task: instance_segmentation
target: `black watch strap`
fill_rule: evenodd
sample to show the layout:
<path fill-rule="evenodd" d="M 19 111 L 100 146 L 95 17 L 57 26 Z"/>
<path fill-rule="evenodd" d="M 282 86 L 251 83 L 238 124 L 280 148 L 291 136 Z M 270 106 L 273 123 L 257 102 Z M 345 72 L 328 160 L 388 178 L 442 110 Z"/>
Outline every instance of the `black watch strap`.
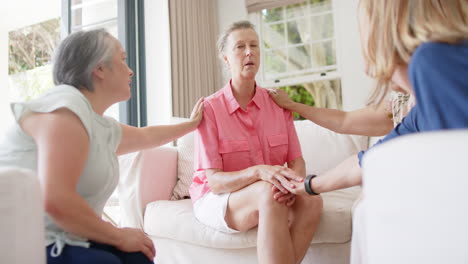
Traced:
<path fill-rule="evenodd" d="M 305 191 L 310 195 L 319 195 L 319 193 L 314 192 L 311 186 L 311 180 L 317 176 L 315 175 L 307 175 L 307 176 L 304 182 Z"/>

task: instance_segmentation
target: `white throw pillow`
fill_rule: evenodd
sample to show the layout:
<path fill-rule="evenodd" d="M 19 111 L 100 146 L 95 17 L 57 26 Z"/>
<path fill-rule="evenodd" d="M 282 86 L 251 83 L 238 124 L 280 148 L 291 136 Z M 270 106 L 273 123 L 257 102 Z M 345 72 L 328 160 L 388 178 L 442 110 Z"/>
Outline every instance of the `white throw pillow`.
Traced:
<path fill-rule="evenodd" d="M 350 156 L 368 148 L 368 137 L 343 134 L 336 133 L 320 126 L 308 120 L 294 122 L 299 139 L 303 155 L 306 165 L 306 170 L 307 174 L 319 174 L 337 165 L 342 161 Z"/>
<path fill-rule="evenodd" d="M 194 157 L 194 131 L 182 137 L 177 140 L 178 159 L 177 172 L 177 181 L 176 185 L 173 190 L 173 194 L 170 200 L 177 200 L 189 198 L 189 192 L 188 190 L 191 184 L 194 171 L 193 161 Z"/>

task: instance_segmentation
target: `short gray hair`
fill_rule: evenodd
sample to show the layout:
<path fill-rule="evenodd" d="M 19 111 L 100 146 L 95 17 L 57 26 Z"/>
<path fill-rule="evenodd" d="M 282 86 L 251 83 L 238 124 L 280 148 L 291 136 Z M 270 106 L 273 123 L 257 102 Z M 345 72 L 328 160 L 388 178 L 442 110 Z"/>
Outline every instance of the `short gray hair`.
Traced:
<path fill-rule="evenodd" d="M 62 41 L 57 50 L 55 56 L 53 70 L 53 79 L 55 85 L 66 84 L 79 88 L 85 88 L 90 91 L 94 91 L 92 72 L 98 65 L 103 64 L 110 66 L 115 48 L 115 44 L 112 35 L 103 29 L 98 29 L 89 31 L 79 31 L 71 34 Z"/>
<path fill-rule="evenodd" d="M 237 30 L 244 29 L 251 29 L 256 32 L 255 27 L 250 21 L 246 20 L 241 20 L 243 21 L 238 21 L 231 24 L 223 33 L 218 40 L 217 45 L 220 58 L 222 59 L 223 54 L 226 46 L 227 44 L 227 40 L 230 34 L 235 31 Z"/>

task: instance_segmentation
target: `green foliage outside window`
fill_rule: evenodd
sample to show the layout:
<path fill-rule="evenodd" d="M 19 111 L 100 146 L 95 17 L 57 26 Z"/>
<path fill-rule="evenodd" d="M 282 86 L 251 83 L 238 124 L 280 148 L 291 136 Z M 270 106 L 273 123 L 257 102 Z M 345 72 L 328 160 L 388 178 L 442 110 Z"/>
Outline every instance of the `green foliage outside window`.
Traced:
<path fill-rule="evenodd" d="M 51 61 L 56 47 L 60 40 L 60 19 L 56 18 L 15 30 L 9 32 L 9 84 L 11 93 L 13 96 L 12 101 L 27 101 L 41 94 L 46 90 L 53 87 Z"/>
<path fill-rule="evenodd" d="M 291 86 L 281 87 L 281 89 L 285 90 L 288 94 L 291 99 L 296 102 L 312 106 L 316 105 L 315 104 L 314 100 L 311 94 L 305 89 L 303 85 L 295 85 Z M 304 120 L 305 118 L 301 116 L 297 113 L 293 111 L 293 116 L 294 120 Z"/>

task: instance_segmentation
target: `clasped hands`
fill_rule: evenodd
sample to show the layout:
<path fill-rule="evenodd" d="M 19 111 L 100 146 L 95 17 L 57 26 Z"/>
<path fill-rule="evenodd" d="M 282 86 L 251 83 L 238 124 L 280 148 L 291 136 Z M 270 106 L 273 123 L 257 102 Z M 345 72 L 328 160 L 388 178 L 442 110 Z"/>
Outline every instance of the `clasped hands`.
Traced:
<path fill-rule="evenodd" d="M 269 165 L 258 165 L 258 171 L 260 179 L 271 183 L 272 185 L 273 198 L 280 203 L 284 203 L 286 206 L 291 207 L 294 203 L 297 195 L 302 195 L 306 193 L 304 187 L 304 177 L 300 176 L 293 170 L 289 168 L 282 166 L 277 165 L 273 166 Z"/>

